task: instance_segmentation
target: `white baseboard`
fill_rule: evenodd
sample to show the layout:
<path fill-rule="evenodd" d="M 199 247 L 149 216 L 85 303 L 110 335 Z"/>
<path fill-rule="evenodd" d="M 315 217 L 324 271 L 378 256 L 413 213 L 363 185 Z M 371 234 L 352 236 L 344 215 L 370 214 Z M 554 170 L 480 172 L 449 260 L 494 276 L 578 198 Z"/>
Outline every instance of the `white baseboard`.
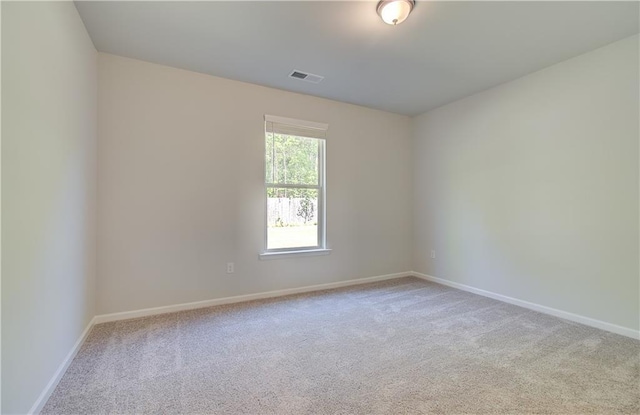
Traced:
<path fill-rule="evenodd" d="M 81 347 L 95 323 L 95 316 L 88 324 L 70 351 L 60 365 L 57 370 L 28 413 L 31 414 L 38 414 L 42 409 L 60 381 Z"/>
<path fill-rule="evenodd" d="M 636 339 L 640 339 L 640 331 L 590 318 L 576 314 L 533 303 L 484 290 L 463 284 L 432 276 L 413 271 L 412 275 L 425 280 L 448 286 L 504 302 L 546 314 L 600 329 Z"/>
<path fill-rule="evenodd" d="M 397 273 L 371 277 L 361 278 L 316 285 L 251 294 L 220 298 L 216 299 L 171 305 L 117 313 L 98 315 L 95 318 L 95 324 L 143 317 L 174 312 L 227 304 L 277 297 L 289 295 L 331 289 L 362 284 L 410 276 L 414 275 L 410 272 Z"/>

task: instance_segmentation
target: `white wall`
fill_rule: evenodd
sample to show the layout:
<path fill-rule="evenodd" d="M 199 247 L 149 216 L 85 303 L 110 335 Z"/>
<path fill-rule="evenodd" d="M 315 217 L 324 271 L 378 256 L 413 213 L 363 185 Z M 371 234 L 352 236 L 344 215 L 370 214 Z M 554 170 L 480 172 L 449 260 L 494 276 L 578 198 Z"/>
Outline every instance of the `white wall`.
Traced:
<path fill-rule="evenodd" d="M 407 271 L 411 268 L 409 118 L 347 104 L 286 92 L 101 53 L 99 57 L 99 249 L 98 314 L 109 313 L 252 293 Z M 331 255 L 261 261 L 257 258 L 263 248 L 264 114 L 328 123 L 327 156 L 327 234 Z M 235 262 L 235 274 L 226 274 L 226 262 Z"/>
<path fill-rule="evenodd" d="M 638 36 L 634 36 L 429 112 L 413 120 L 414 223 L 413 269 L 423 273 L 637 330 L 639 326 L 638 166 L 639 104 Z M 430 249 L 436 249 L 436 260 L 430 258 Z"/>
<path fill-rule="evenodd" d="M 44 3 L 2 2 L 2 260 L 2 413 L 24 413 L 29 410 L 54 374 L 95 313 L 95 232 L 97 101 L 97 58 L 95 49 L 72 2 L 48 2 Z"/>

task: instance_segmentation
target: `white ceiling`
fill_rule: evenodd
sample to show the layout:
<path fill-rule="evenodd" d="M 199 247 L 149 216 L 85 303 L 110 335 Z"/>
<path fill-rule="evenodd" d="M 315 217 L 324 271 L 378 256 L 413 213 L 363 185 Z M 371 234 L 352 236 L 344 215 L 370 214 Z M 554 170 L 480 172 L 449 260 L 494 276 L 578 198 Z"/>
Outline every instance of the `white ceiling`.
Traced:
<path fill-rule="evenodd" d="M 439 2 L 418 0 L 413 12 L 404 23 L 395 27 L 384 24 L 376 14 L 376 1 L 306 1 L 122 2 L 76 2 L 77 8 L 96 47 L 100 51 L 233 79 L 337 100 L 408 115 L 414 115 L 510 80 L 639 32 L 639 2 Z M 287 77 L 293 69 L 325 76 L 321 84 L 312 84 Z"/>

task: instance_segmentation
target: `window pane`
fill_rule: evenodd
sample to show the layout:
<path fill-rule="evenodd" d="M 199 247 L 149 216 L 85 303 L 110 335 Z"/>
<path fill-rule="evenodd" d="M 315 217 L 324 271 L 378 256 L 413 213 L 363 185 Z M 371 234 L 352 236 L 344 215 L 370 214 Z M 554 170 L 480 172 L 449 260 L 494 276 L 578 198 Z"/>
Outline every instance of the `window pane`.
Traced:
<path fill-rule="evenodd" d="M 267 249 L 274 249 L 318 246 L 318 189 L 301 189 L 267 188 Z"/>
<path fill-rule="evenodd" d="M 266 133 L 265 148 L 265 160 L 266 172 L 265 183 L 273 183 L 274 158 L 273 133 Z"/>
<path fill-rule="evenodd" d="M 266 160 L 267 164 L 266 173 L 266 183 L 318 185 L 319 146 L 320 140 L 312 138 L 299 137 L 274 133 L 266 133 Z"/>

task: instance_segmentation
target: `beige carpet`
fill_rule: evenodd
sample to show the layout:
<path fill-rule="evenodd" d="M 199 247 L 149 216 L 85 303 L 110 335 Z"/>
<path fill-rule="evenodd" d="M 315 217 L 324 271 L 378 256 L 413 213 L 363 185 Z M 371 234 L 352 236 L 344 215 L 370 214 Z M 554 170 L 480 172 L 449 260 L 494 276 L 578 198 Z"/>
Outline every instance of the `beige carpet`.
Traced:
<path fill-rule="evenodd" d="M 405 278 L 396 280 L 341 289 L 104 324 L 96 326 L 45 407 L 42 413 L 88 414 L 113 413 L 288 414 L 562 413 L 567 414 L 602 413 L 640 413 L 640 342 L 422 280 Z"/>

